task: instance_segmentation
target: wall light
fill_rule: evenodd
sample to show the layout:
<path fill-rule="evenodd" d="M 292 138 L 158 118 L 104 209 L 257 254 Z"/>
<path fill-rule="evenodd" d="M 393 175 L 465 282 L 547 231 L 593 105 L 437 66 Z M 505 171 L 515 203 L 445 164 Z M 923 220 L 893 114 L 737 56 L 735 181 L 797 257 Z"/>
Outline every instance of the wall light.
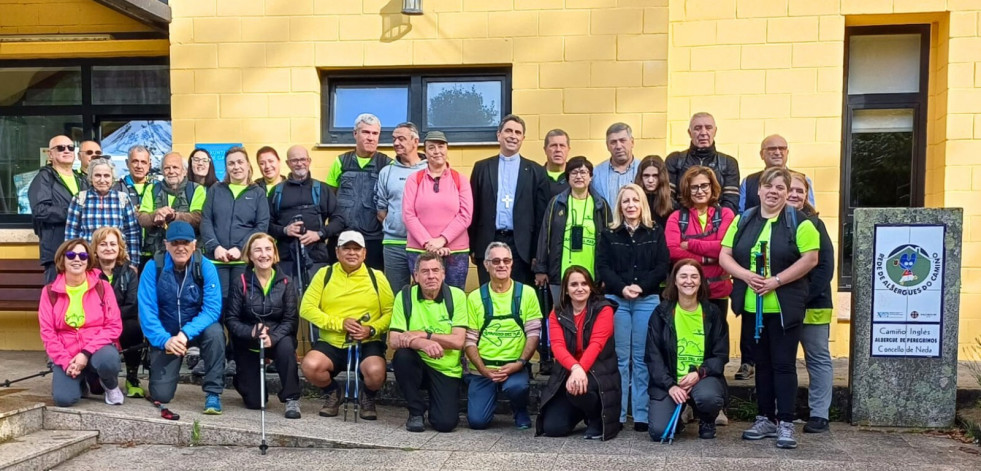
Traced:
<path fill-rule="evenodd" d="M 422 4 L 422 0 L 403 0 L 403 5 L 401 13 L 405 15 L 423 15 Z"/>

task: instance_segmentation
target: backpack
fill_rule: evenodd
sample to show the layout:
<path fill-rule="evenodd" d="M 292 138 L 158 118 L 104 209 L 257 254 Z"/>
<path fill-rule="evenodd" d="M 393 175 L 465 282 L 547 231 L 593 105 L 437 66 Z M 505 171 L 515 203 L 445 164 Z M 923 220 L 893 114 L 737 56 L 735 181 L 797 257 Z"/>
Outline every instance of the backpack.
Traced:
<path fill-rule="evenodd" d="M 284 183 L 286 182 L 281 182 L 274 187 L 273 194 L 272 196 L 274 209 L 278 214 L 280 210 Z M 311 185 L 311 189 L 313 204 L 314 207 L 319 207 L 320 204 L 321 188 L 320 182 L 314 181 Z"/>
<path fill-rule="evenodd" d="M 198 287 L 203 289 L 204 283 L 202 268 L 202 256 L 198 253 L 192 255 L 190 262 L 192 278 L 194 282 Z M 159 280 L 163 270 L 165 259 L 165 251 L 159 251 L 154 254 L 153 259 L 155 263 L 157 280 Z"/>
<path fill-rule="evenodd" d="M 403 309 L 406 324 L 406 330 L 408 330 L 411 317 L 412 307 L 413 303 L 411 301 L 411 289 L 412 285 L 408 285 L 401 289 Z M 448 286 L 444 282 L 441 287 L 441 292 L 448 315 L 451 320 L 453 319 L 454 307 L 452 294 Z"/>
<path fill-rule="evenodd" d="M 453 169 L 447 168 L 455 184 L 458 189 L 460 188 L 460 174 Z M 422 169 L 421 171 L 416 172 L 414 176 L 415 180 L 415 184 L 418 185 L 423 181 L 425 173 Z M 442 175 L 440 178 L 442 179 Z"/>
<path fill-rule="evenodd" d="M 102 282 L 104 280 L 99 279 L 95 287 L 95 289 L 99 297 L 101 303 L 105 305 L 105 291 L 104 286 Z M 48 297 L 51 306 L 53 309 L 56 303 L 58 294 L 51 289 L 53 283 L 46 285 Z"/>
<path fill-rule="evenodd" d="M 695 239 L 701 239 L 716 233 L 721 225 L 722 221 L 722 209 L 720 205 L 716 204 L 714 207 L 715 211 L 711 220 L 710 230 L 696 235 L 686 235 L 689 224 L 690 212 L 687 208 L 682 208 L 679 213 L 679 218 L 678 222 L 682 240 Z"/>
<path fill-rule="evenodd" d="M 524 323 L 521 317 L 520 312 L 522 294 L 524 285 L 518 281 L 513 281 L 514 285 L 512 296 L 511 310 L 510 314 L 495 316 L 493 310 L 493 306 L 490 297 L 489 284 L 485 284 L 480 287 L 480 291 L 481 299 L 484 311 L 484 321 L 478 332 L 478 344 L 483 332 L 490 324 L 494 320 L 513 318 L 521 330 L 524 330 Z"/>
<path fill-rule="evenodd" d="M 189 181 L 185 183 L 184 194 L 189 206 L 193 199 L 194 194 L 197 188 L 197 184 Z M 165 183 L 155 183 L 153 190 L 155 208 L 164 195 L 163 184 Z"/>
<path fill-rule="evenodd" d="M 796 210 L 790 206 L 786 206 L 784 210 L 784 219 L 790 235 L 790 245 L 796 248 L 796 232 L 799 225 L 796 214 Z M 747 209 L 741 216 L 737 224 L 737 230 L 732 244 L 734 248 L 743 233 L 744 228 L 750 219 L 752 219 L 759 210 L 758 206 Z"/>
<path fill-rule="evenodd" d="M 241 276 L 242 286 L 243 291 L 244 299 L 248 300 L 249 298 L 248 289 L 247 291 L 248 285 L 245 278 L 245 274 L 243 273 L 239 276 Z M 288 284 L 289 280 L 288 276 L 287 278 L 284 278 L 284 284 Z"/>

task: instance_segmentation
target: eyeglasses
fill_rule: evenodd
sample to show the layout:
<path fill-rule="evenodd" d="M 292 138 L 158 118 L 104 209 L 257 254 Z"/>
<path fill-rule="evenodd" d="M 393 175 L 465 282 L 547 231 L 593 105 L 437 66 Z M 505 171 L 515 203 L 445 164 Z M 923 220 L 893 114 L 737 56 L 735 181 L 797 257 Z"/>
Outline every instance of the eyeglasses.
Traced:
<path fill-rule="evenodd" d="M 494 266 L 498 265 L 502 265 L 502 264 L 506 266 L 512 264 L 513 260 L 512 258 L 495 258 L 487 260 Z"/>
<path fill-rule="evenodd" d="M 708 192 L 711 190 L 711 184 L 709 183 L 702 183 L 704 184 L 696 185 L 692 185 L 690 188 L 691 193 Z"/>
<path fill-rule="evenodd" d="M 87 261 L 90 255 L 86 252 L 81 252 L 67 251 L 64 256 L 69 260 L 75 260 L 76 258 L 82 261 Z"/>
<path fill-rule="evenodd" d="M 50 150 L 53 150 L 57 152 L 64 152 L 68 151 L 70 152 L 74 152 L 75 148 L 75 146 L 71 145 L 55 145 L 50 148 Z"/>
<path fill-rule="evenodd" d="M 786 146 L 772 146 L 764 148 L 766 152 L 773 153 L 778 151 L 782 152 L 786 152 L 789 148 Z"/>
<path fill-rule="evenodd" d="M 288 165 L 296 165 L 304 163 L 308 162 L 307 161 L 307 159 L 289 159 L 286 161 Z"/>
<path fill-rule="evenodd" d="M 85 153 L 83 154 L 90 156 L 94 155 L 96 156 L 100 156 L 102 155 L 102 151 L 100 150 L 88 150 L 83 152 Z"/>
<path fill-rule="evenodd" d="M 571 172 L 569 172 L 569 176 L 589 176 L 589 172 L 588 169 L 582 168 L 584 169 L 578 169 Z"/>
<path fill-rule="evenodd" d="M 190 160 L 195 163 L 208 163 L 212 160 L 211 159 L 207 157 L 194 157 Z"/>

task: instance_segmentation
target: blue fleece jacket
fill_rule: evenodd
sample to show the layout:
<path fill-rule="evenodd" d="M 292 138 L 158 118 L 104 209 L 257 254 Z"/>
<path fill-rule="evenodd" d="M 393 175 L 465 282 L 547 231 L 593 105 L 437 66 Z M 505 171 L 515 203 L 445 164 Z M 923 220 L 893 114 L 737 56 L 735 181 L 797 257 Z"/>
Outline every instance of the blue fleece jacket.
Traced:
<path fill-rule="evenodd" d="M 198 262 L 193 259 L 187 263 L 183 278 L 178 279 L 174 270 L 173 261 L 169 253 L 164 256 L 164 267 L 158 280 L 155 260 L 150 260 L 146 265 L 141 276 L 138 294 L 140 324 L 144 335 L 153 347 L 163 349 L 167 341 L 179 332 L 183 332 L 189 340 L 193 340 L 212 324 L 218 321 L 222 307 L 219 281 L 216 268 L 211 261 L 202 258 L 200 253 L 195 253 L 194 258 L 200 259 L 203 287 L 196 286 L 193 274 L 193 264 Z"/>

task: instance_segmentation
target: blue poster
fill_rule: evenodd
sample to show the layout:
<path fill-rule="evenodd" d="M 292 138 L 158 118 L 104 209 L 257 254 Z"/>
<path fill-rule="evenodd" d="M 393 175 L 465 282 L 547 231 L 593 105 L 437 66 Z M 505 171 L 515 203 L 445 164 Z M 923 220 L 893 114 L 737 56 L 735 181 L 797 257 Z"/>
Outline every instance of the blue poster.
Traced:
<path fill-rule="evenodd" d="M 208 151 L 212 159 L 217 179 L 220 181 L 224 178 L 225 172 L 225 154 L 227 150 L 233 147 L 242 146 L 242 143 L 197 143 L 194 148 L 202 148 Z"/>

